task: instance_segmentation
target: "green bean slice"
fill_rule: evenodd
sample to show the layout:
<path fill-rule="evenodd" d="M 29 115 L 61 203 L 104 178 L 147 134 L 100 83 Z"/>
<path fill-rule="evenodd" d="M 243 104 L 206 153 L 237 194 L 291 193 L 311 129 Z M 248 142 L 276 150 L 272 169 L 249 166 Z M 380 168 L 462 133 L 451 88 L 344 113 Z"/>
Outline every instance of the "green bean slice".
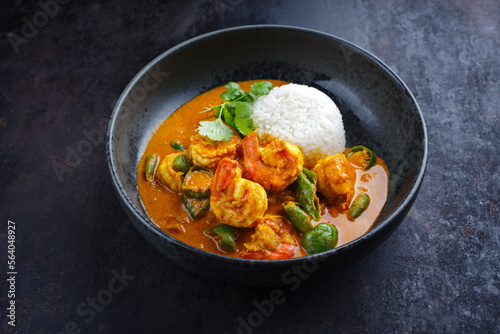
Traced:
<path fill-rule="evenodd" d="M 220 243 L 221 247 L 225 250 L 230 252 L 234 252 L 235 250 L 235 236 L 238 228 L 224 224 L 220 224 L 212 228 L 211 231 L 216 234 L 221 238 Z"/>
<path fill-rule="evenodd" d="M 367 170 L 375 164 L 377 159 L 375 155 L 371 150 L 366 147 L 362 145 L 352 147 L 348 152 L 347 151 L 346 158 L 348 158 L 357 152 L 364 152 L 366 155 L 365 160 L 365 164 L 363 168 L 363 170 Z"/>
<path fill-rule="evenodd" d="M 370 199 L 368 195 L 366 194 L 361 194 L 356 197 L 352 203 L 348 211 L 349 216 L 354 219 L 358 217 L 366 210 L 370 203 Z"/>
<path fill-rule="evenodd" d="M 317 178 L 315 173 L 304 168 L 299 175 L 294 183 L 295 196 L 301 205 L 304 209 L 315 221 L 319 221 L 321 218 L 321 212 L 319 203 L 319 199 L 316 194 L 316 185 L 314 182 Z M 312 179 L 312 180 L 307 176 L 309 175 Z"/>
<path fill-rule="evenodd" d="M 289 201 L 282 204 L 285 215 L 295 229 L 299 232 L 304 233 L 310 231 L 314 228 L 308 215 L 297 205 L 300 203 Z"/>
<path fill-rule="evenodd" d="M 208 199 L 203 199 L 191 198 L 187 197 L 184 195 L 181 196 L 181 201 L 191 217 L 191 218 L 195 219 L 202 215 L 202 214 L 210 208 L 210 200 Z"/>
<path fill-rule="evenodd" d="M 184 151 L 186 150 L 184 146 L 178 142 L 171 142 L 171 147 L 175 149 L 176 150 L 180 151 Z"/>
<path fill-rule="evenodd" d="M 187 172 L 185 176 L 181 186 L 183 194 L 189 198 L 208 199 L 210 196 L 210 186 L 212 179 L 213 175 L 212 171 L 202 166 L 198 165 L 194 165 L 194 166 L 190 168 L 188 174 Z"/>
<path fill-rule="evenodd" d="M 185 155 L 179 155 L 174 159 L 172 163 L 172 167 L 175 171 L 179 172 L 186 173 L 188 172 L 192 165 L 191 164 L 187 159 Z"/>
<path fill-rule="evenodd" d="M 302 242 L 302 246 L 306 251 L 308 255 L 318 254 L 334 248 L 338 241 L 338 232 L 337 228 L 329 224 L 325 223 L 321 223 L 314 228 L 314 230 L 308 232 L 303 235 L 301 240 Z"/>
<path fill-rule="evenodd" d="M 309 181 L 315 185 L 316 187 L 317 183 L 317 177 L 316 173 L 305 168 L 303 168 L 302 171 Z"/>
<path fill-rule="evenodd" d="M 155 173 L 157 165 L 158 165 L 159 159 L 157 154 L 152 154 L 145 158 L 145 166 L 144 175 L 147 181 L 150 182 L 154 181 Z"/>

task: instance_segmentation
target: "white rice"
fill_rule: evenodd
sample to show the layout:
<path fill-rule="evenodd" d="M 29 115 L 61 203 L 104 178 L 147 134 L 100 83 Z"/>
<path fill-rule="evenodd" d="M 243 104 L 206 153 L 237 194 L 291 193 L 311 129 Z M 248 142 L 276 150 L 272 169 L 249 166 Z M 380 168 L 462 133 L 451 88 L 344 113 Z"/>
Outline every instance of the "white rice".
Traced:
<path fill-rule="evenodd" d="M 259 97 L 253 104 L 254 115 L 252 117 L 259 137 L 265 133 L 290 142 L 298 146 L 303 151 L 307 164 L 312 164 L 327 155 L 332 155 L 345 150 L 345 135 L 342 118 L 339 109 L 327 95 L 315 88 L 303 85 L 293 84 L 289 84 L 273 88 L 268 95 Z"/>

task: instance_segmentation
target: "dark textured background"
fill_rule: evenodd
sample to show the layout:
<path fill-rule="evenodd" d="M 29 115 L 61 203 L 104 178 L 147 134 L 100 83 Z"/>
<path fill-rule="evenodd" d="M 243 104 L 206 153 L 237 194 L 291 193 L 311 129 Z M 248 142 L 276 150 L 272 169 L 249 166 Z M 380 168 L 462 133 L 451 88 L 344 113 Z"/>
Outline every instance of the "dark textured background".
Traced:
<path fill-rule="evenodd" d="M 336 1 L 252 1 L 232 0 L 159 2 L 155 1 L 70 1 L 51 16 L 40 14 L 40 3 L 17 0 L 0 4 L 0 84 L 0 193 L 1 333 L 59 333 L 74 326 L 83 333 L 237 333 L 285 333 L 328 332 L 351 333 L 451 332 L 500 333 L 500 186 L 498 149 L 500 129 L 500 4 L 496 1 Z M 268 299 L 273 289 L 231 286 L 200 277 L 172 263 L 149 245 L 129 223 L 113 191 L 106 162 L 103 128 L 120 93 L 135 74 L 153 58 L 178 43 L 207 32 L 232 26 L 265 23 L 295 25 L 330 33 L 350 41 L 378 56 L 407 83 L 420 105 L 426 121 L 430 143 L 427 171 L 418 200 L 401 226 L 378 250 L 343 272 L 319 282 L 301 285 L 295 292 L 283 287 L 285 301 L 259 319 L 257 305 Z M 6 325 L 6 299 L 7 219 L 15 221 L 17 238 L 16 329 Z M 105 294 L 116 270 L 131 276 L 126 286 L 92 316 L 77 310 L 80 304 Z M 15 47 L 10 33 L 29 37 Z M 35 20 L 41 27 L 29 31 L 26 23 Z M 241 327 L 242 319 L 251 325 L 256 328 Z"/>

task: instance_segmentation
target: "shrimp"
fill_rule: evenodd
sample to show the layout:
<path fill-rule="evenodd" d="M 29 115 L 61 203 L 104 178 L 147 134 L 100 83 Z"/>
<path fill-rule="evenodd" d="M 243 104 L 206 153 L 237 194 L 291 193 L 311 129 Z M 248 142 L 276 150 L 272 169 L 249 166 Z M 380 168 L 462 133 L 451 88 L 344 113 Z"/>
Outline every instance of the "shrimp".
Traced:
<path fill-rule="evenodd" d="M 238 165 L 237 161 L 225 158 L 220 161 L 210 187 L 211 194 L 210 199 L 210 205 L 216 217 L 225 224 L 237 227 L 251 227 L 258 218 L 263 216 L 268 207 L 267 194 L 263 187 L 256 183 L 241 177 L 241 169 Z"/>
<path fill-rule="evenodd" d="M 295 240 L 292 236 L 292 230 L 291 226 L 284 217 L 276 215 L 266 215 L 263 217 L 258 219 L 255 229 L 255 233 L 251 236 L 251 243 L 245 243 L 246 250 L 239 256 L 246 259 L 272 260 L 277 259 L 285 259 L 293 257 L 297 244 Z"/>
<path fill-rule="evenodd" d="M 184 173 L 174 170 L 172 165 L 174 159 L 178 156 L 186 154 L 181 152 L 182 153 L 174 153 L 166 156 L 162 161 L 158 168 L 158 171 L 160 182 L 167 186 L 172 190 L 176 192 L 181 191 L 182 181 L 182 177 Z"/>
<path fill-rule="evenodd" d="M 220 160 L 224 158 L 236 159 L 238 155 L 238 150 L 240 149 L 242 140 L 234 130 L 232 137 L 229 141 L 215 141 L 205 136 L 198 134 L 195 135 L 190 138 L 191 143 L 188 149 L 189 156 L 195 164 L 198 164 L 209 168 L 214 172 Z"/>
<path fill-rule="evenodd" d="M 331 204 L 338 205 L 341 211 L 348 209 L 355 192 L 354 188 L 356 180 L 356 173 L 354 167 L 350 164 L 345 156 L 341 153 L 338 153 L 333 156 L 328 156 L 318 161 L 313 170 L 317 175 L 318 179 L 317 189 L 327 200 Z"/>
<path fill-rule="evenodd" d="M 289 185 L 294 182 L 298 175 L 301 173 L 304 161 L 303 155 L 298 147 L 278 138 L 273 140 L 263 148 L 259 148 L 258 138 L 255 131 L 248 134 L 243 141 L 244 164 L 246 169 L 252 180 L 262 185 L 266 190 L 275 191 L 282 191 Z"/>

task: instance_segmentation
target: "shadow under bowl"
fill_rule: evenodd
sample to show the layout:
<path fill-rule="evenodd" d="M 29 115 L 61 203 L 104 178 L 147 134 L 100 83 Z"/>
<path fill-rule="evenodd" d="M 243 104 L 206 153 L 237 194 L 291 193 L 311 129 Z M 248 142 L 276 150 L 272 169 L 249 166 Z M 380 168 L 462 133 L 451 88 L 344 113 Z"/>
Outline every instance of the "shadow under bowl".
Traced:
<path fill-rule="evenodd" d="M 348 42 L 325 33 L 294 27 L 261 25 L 239 27 L 213 32 L 187 41 L 161 54 L 136 75 L 123 92 L 112 113 L 107 138 L 107 156 L 113 184 L 120 202 L 136 229 L 163 254 L 183 267 L 210 278 L 232 283 L 257 286 L 279 286 L 295 282 L 291 269 L 295 266 L 307 266 L 310 277 L 317 277 L 334 272 L 345 267 L 366 255 L 387 239 L 403 220 L 417 196 L 424 174 L 427 157 L 427 136 L 422 114 L 412 94 L 399 77 L 376 57 Z M 266 261 L 231 258 L 207 252 L 188 245 L 167 234 L 150 221 L 141 204 L 137 187 L 137 165 L 154 131 L 177 108 L 203 92 L 231 81 L 242 81 L 252 79 L 277 79 L 316 87 L 331 97 L 342 112 L 348 147 L 364 143 L 386 161 L 390 174 L 390 187 L 386 205 L 370 231 L 352 242 L 321 254 L 300 258 Z"/>

